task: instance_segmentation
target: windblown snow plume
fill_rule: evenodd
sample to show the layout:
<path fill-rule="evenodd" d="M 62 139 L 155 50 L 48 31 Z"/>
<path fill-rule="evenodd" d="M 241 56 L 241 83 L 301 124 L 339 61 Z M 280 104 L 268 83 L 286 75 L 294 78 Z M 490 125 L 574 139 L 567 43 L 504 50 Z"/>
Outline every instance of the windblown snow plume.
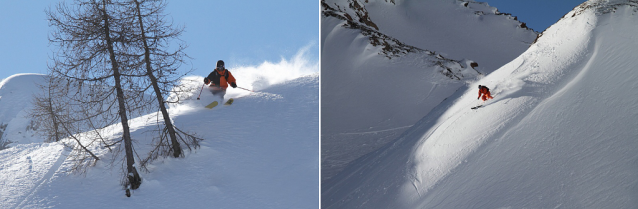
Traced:
<path fill-rule="evenodd" d="M 230 68 L 234 76 L 240 80 L 238 85 L 247 88 L 258 91 L 273 85 L 304 76 L 319 72 L 319 65 L 318 61 L 311 58 L 308 53 L 312 45 L 308 45 L 298 51 L 296 55 L 288 60 L 283 58 L 277 63 L 272 63 L 267 61 L 257 66 L 231 66 Z"/>
<path fill-rule="evenodd" d="M 282 58 L 278 63 L 274 63 L 266 61 L 257 66 L 244 66 L 240 65 L 236 66 L 232 65 L 226 66 L 232 74 L 237 80 L 238 89 L 228 88 L 225 98 L 235 98 L 249 95 L 252 91 L 256 92 L 274 85 L 305 76 L 319 73 L 319 64 L 317 60 L 309 55 L 308 51 L 314 45 L 310 44 L 298 50 L 296 55 L 289 59 Z M 179 98 L 173 93 L 167 100 L 178 103 L 170 105 L 173 107 L 180 106 L 180 104 L 186 104 L 186 106 L 202 106 L 198 103 L 192 103 L 199 97 L 208 97 L 210 93 L 199 94 L 203 91 L 207 93 L 206 88 L 203 84 L 204 76 L 186 76 L 182 82 L 182 86 L 175 89 Z"/>

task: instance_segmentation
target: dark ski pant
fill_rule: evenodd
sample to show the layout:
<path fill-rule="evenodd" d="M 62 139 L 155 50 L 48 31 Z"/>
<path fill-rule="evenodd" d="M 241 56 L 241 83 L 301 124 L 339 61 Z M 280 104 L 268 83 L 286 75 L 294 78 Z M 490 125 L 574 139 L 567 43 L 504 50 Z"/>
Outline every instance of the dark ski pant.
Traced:
<path fill-rule="evenodd" d="M 226 93 L 226 89 L 217 87 L 210 87 L 209 89 L 214 96 L 220 99 L 218 101 L 217 99 L 215 100 L 220 102 L 218 103 L 223 103 L 224 97 Z"/>

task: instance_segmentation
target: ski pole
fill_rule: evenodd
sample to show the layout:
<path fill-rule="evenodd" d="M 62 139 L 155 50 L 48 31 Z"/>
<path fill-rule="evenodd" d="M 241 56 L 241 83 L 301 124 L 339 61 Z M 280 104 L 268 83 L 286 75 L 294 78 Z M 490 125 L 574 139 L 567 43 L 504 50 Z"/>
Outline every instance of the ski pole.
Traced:
<path fill-rule="evenodd" d="M 203 90 L 203 87 L 206 85 L 204 84 L 201 89 L 199 94 L 197 98 L 197 100 L 200 100 L 200 97 Z"/>
<path fill-rule="evenodd" d="M 255 92 L 253 90 L 245 89 L 247 88 L 237 87 L 238 88 L 252 92 Z"/>

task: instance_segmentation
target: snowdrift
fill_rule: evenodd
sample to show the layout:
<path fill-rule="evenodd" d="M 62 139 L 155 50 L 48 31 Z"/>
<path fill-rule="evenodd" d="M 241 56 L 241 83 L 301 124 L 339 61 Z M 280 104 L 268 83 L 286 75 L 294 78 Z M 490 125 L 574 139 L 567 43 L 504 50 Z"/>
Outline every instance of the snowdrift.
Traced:
<path fill-rule="evenodd" d="M 536 36 L 535 32 L 521 27 L 514 17 L 500 13 L 494 8 L 482 3 L 452 0 L 422 1 L 407 0 L 400 1 L 324 0 L 323 5 L 321 29 L 322 47 L 322 180 L 332 177 L 351 161 L 386 144 L 395 139 L 444 100 L 469 82 L 500 67 L 515 58 L 527 49 Z M 472 63 L 478 63 L 478 67 L 472 67 Z"/>
<path fill-rule="evenodd" d="M 597 208 L 632 208 L 637 205 L 638 171 L 636 164 L 638 160 L 638 92 L 637 50 L 638 46 L 638 3 L 625 0 L 605 1 L 591 0 L 577 7 L 548 29 L 525 53 L 493 73 L 470 85 L 466 91 L 456 93 L 407 131 L 393 143 L 354 162 L 341 173 L 322 185 L 322 204 L 324 208 Z M 479 84 L 489 86 L 496 98 L 477 110 L 469 109 L 477 104 L 477 88 Z"/>

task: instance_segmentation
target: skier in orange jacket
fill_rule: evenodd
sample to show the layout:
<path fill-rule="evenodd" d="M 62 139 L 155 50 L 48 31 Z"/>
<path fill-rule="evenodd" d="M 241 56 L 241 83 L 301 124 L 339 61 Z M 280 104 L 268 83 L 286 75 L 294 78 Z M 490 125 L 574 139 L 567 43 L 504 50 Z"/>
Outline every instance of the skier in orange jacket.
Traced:
<path fill-rule="evenodd" d="M 488 99 L 493 99 L 489 90 L 490 89 L 485 86 L 479 85 L 479 95 L 477 99 L 481 98 L 481 94 L 482 96 L 482 100 L 485 101 Z"/>
<path fill-rule="evenodd" d="M 236 80 L 230 72 L 226 69 L 223 61 L 219 60 L 216 64 L 216 68 L 205 78 L 204 77 L 204 82 L 206 85 L 210 84 L 210 90 L 212 94 L 219 97 L 220 99 L 219 103 L 222 103 L 224 99 L 224 95 L 226 94 L 226 90 L 230 84 L 231 87 L 236 88 Z"/>

